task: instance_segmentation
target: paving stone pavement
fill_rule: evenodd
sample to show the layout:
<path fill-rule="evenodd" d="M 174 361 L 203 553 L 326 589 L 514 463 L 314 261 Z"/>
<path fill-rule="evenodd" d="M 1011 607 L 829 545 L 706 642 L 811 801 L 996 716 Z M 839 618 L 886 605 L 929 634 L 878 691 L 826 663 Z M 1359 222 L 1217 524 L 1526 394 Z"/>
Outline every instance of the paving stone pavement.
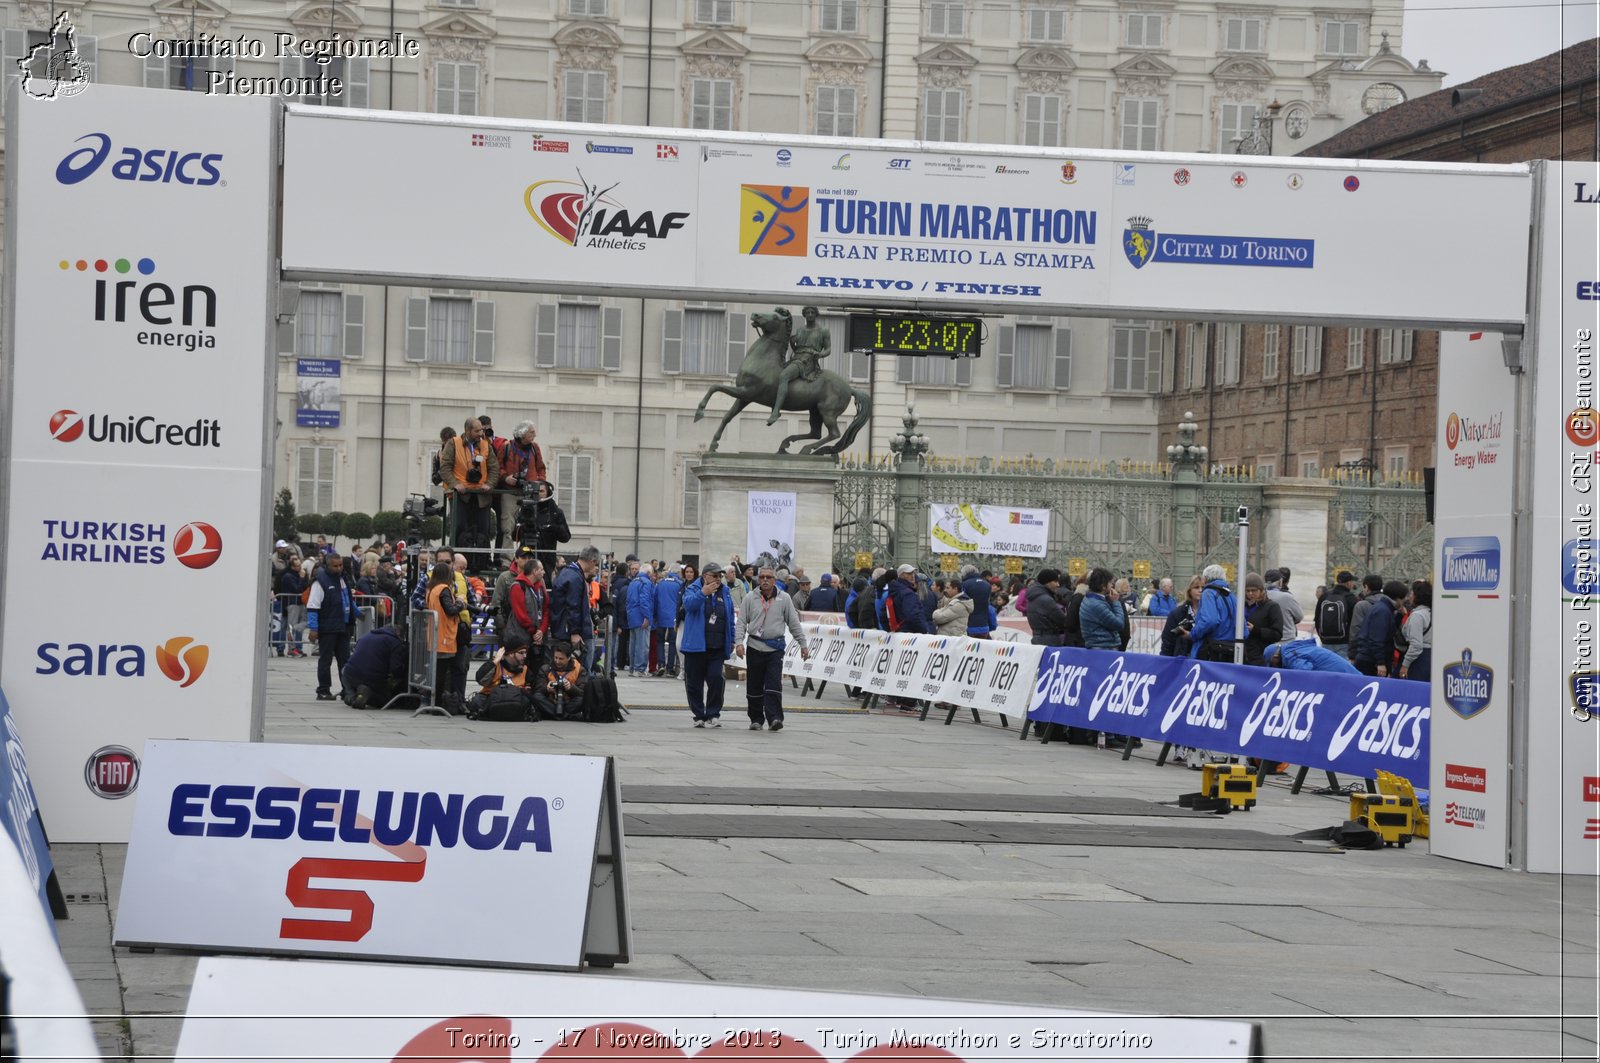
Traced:
<path fill-rule="evenodd" d="M 858 712 L 832 687 L 819 699 L 788 693 L 789 719 L 781 734 L 746 729 L 741 683 L 730 682 L 723 729 L 691 728 L 682 686 L 670 680 L 621 679 L 623 702 L 637 707 L 624 725 L 496 724 L 355 710 L 313 700 L 314 660 L 270 659 L 268 742 L 615 755 L 628 815 L 662 832 L 629 837 L 626 854 L 635 948 L 634 962 L 590 977 L 642 977 L 955 998 L 1134 1013 L 1215 1015 L 1261 1022 L 1268 1058 L 1595 1059 L 1600 1049 L 1595 1012 L 1600 983 L 1595 879 L 1505 873 L 1432 857 L 1422 841 L 1404 849 L 1349 853 L 1286 838 L 1343 820 L 1346 800 L 1268 784 L 1254 810 L 1225 817 L 1188 815 L 1169 803 L 1198 785 L 1198 773 L 1156 764 L 1148 746 L 1130 761 L 1088 747 L 1018 742 L 1018 731 L 959 717 L 951 726 L 894 711 Z M 58 845 L 53 852 L 72 917 L 57 927 L 107 1059 L 157 1058 L 173 1054 L 197 958 L 185 954 L 132 952 L 110 946 L 126 846 Z M 708 819 L 772 822 L 775 836 L 826 825 L 828 837 L 685 837 L 669 828 Z M 918 795 L 866 799 L 849 808 L 849 790 Z M 939 840 L 953 823 L 981 840 Z M 814 806 L 798 802 L 817 789 L 837 792 Z"/>

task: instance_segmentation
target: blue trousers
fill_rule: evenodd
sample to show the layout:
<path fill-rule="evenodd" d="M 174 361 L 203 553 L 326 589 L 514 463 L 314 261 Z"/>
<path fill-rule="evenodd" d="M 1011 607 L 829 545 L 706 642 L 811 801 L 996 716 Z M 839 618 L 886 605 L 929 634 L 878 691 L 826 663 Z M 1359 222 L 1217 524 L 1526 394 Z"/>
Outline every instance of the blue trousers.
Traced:
<path fill-rule="evenodd" d="M 695 719 L 709 719 L 719 717 L 723 707 L 725 687 L 724 666 L 725 657 L 721 652 L 713 650 L 700 652 L 683 652 L 682 657 L 687 697 L 691 711 Z"/>
<path fill-rule="evenodd" d="M 630 655 L 629 666 L 631 670 L 638 672 L 648 672 L 648 661 L 651 638 L 649 629 L 642 627 L 630 628 Z"/>
<path fill-rule="evenodd" d="M 747 666 L 747 712 L 752 723 L 765 723 L 781 722 L 784 718 L 781 683 L 784 653 L 779 651 L 756 650 L 747 648 L 745 658 Z"/>

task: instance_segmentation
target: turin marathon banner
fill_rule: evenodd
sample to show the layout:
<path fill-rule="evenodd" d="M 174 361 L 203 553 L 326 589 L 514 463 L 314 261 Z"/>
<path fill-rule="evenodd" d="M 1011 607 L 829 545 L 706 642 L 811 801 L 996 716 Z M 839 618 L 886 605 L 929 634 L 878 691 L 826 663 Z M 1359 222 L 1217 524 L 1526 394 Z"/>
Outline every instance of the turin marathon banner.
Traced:
<path fill-rule="evenodd" d="M 1420 789 L 1428 786 L 1430 701 L 1428 683 L 1333 673 L 1257 667 L 1137 654 L 1054 647 L 1043 649 L 1028 719 L 1253 757 L 1372 779 L 1379 768 L 1403 776 Z"/>

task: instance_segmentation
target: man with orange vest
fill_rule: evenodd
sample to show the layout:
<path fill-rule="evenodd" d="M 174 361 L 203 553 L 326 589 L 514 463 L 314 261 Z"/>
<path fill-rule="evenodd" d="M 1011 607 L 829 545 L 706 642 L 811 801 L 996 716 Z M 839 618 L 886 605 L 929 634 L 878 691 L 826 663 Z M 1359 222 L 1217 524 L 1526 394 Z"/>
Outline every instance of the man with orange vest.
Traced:
<path fill-rule="evenodd" d="M 518 636 L 509 634 L 503 647 L 479 668 L 475 677 L 481 688 L 469 704 L 469 717 L 500 721 L 518 721 L 529 718 L 534 672 L 527 666 L 528 644 Z M 495 693 L 502 686 L 508 690 Z"/>
<path fill-rule="evenodd" d="M 459 549 L 487 549 L 490 544 L 490 523 L 493 500 L 492 490 L 498 485 L 500 478 L 499 462 L 492 448 L 485 439 L 483 426 L 478 419 L 469 417 L 465 422 L 462 434 L 446 442 L 441 452 L 440 473 L 445 489 L 454 499 L 455 546 Z M 488 560 L 485 553 L 474 567 L 482 569 Z"/>

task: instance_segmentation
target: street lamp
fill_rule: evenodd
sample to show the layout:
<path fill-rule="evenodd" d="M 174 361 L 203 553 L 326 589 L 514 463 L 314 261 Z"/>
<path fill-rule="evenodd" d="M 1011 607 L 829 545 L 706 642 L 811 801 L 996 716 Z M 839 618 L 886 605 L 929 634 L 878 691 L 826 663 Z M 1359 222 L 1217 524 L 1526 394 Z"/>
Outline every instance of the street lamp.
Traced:
<path fill-rule="evenodd" d="M 918 462 L 931 451 L 931 441 L 924 435 L 917 431 L 917 420 L 914 413 L 914 407 L 908 407 L 906 416 L 902 420 L 903 430 L 895 434 L 889 441 L 889 448 L 898 461 L 914 460 Z"/>
<path fill-rule="evenodd" d="M 1166 453 L 1169 460 L 1173 465 L 1175 473 L 1181 470 L 1198 474 L 1199 470 L 1205 467 L 1209 453 L 1207 447 L 1194 442 L 1199 426 L 1194 421 L 1194 412 L 1186 411 L 1182 422 L 1177 426 L 1179 443 L 1166 446 Z"/>

